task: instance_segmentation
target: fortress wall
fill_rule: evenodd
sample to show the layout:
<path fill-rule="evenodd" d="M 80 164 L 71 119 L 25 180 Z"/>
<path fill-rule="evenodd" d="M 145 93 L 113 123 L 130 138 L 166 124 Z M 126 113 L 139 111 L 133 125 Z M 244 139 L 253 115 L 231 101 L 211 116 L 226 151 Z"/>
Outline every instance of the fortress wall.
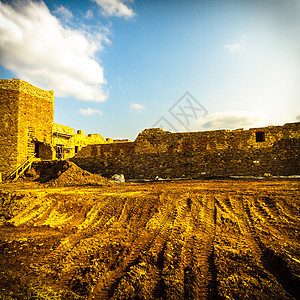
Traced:
<path fill-rule="evenodd" d="M 104 137 L 103 137 L 99 134 L 93 134 L 85 135 L 85 133 L 83 130 L 79 130 L 78 130 L 76 135 L 75 133 L 75 146 L 77 146 L 77 151 L 79 152 L 80 150 L 88 145 L 95 144 L 102 144 L 107 143 Z"/>
<path fill-rule="evenodd" d="M 56 132 L 61 133 L 67 134 L 74 135 L 74 129 L 68 126 L 55 123 L 53 123 L 52 126 L 52 131 L 54 135 Z"/>
<path fill-rule="evenodd" d="M 18 107 L 19 91 L 18 87 L 10 88 L 6 80 L 0 80 L 0 172 L 4 175 L 3 177 L 7 176 L 16 167 L 17 163 L 18 152 L 17 148 L 18 138 Z"/>
<path fill-rule="evenodd" d="M 122 173 L 128 178 L 153 178 L 157 175 L 164 178 L 193 177 L 214 176 L 245 175 L 259 176 L 268 173 L 275 175 L 291 175 L 300 174 L 300 129 L 300 123 L 294 123 L 281 126 L 276 126 L 247 130 L 194 132 L 188 133 L 168 133 L 156 128 L 143 131 L 133 143 L 102 145 L 92 145 L 85 148 L 72 160 L 81 167 L 89 171 L 107 176 L 111 176 L 116 173 Z M 256 142 L 256 131 L 265 131 L 265 142 Z"/>
<path fill-rule="evenodd" d="M 129 142 L 127 143 L 111 143 L 105 144 L 89 145 L 81 150 L 76 156 L 77 157 L 93 157 L 98 156 L 102 158 L 115 158 L 132 155 L 134 148 L 134 144 L 133 142 Z"/>
<path fill-rule="evenodd" d="M 220 130 L 196 132 L 175 133 L 165 132 L 160 129 L 148 129 L 139 134 L 139 135 L 135 141 L 136 145 L 135 150 L 136 153 L 177 152 L 187 152 L 196 150 L 200 151 L 209 150 L 240 149 L 240 150 L 251 149 L 258 149 L 270 147 L 277 141 L 286 138 L 295 137 L 299 137 L 299 126 L 291 125 L 294 123 L 281 126 L 273 126 L 257 128 L 253 128 L 249 130 Z M 265 137 L 265 142 L 256 142 L 256 132 L 263 132 Z"/>
<path fill-rule="evenodd" d="M 131 142 L 129 139 L 113 139 L 113 143 L 126 143 Z"/>
<path fill-rule="evenodd" d="M 26 82 L 16 79 L 6 80 L 0 80 L 0 162 L 1 160 L 0 172 L 3 172 L 5 177 L 19 165 L 25 161 L 27 157 L 35 153 L 36 147 L 35 143 L 37 142 L 45 146 L 41 151 L 41 155 L 48 153 L 51 142 L 52 125 L 53 121 L 54 99 L 54 95 L 53 91 L 45 91 L 35 87 Z"/>
<path fill-rule="evenodd" d="M 14 169 L 35 152 L 41 159 L 51 159 L 55 157 L 54 147 L 58 144 L 63 145 L 64 158 L 72 157 L 76 151 L 82 149 L 73 160 L 82 167 L 92 172 L 110 176 L 116 173 L 123 173 L 128 178 L 153 178 L 157 175 L 165 178 L 182 177 L 216 176 L 239 175 L 260 175 L 264 173 L 270 173 L 274 175 L 283 175 L 300 174 L 299 165 L 299 157 L 300 123 L 293 123 L 282 126 L 271 126 L 264 128 L 255 128 L 248 130 L 222 130 L 195 132 L 175 133 L 166 132 L 161 129 L 148 129 L 141 132 L 134 142 L 120 140 L 104 139 L 101 135 L 93 134 L 86 136 L 82 130 L 74 135 L 74 129 L 63 125 L 53 124 L 54 98 L 54 91 L 45 91 L 35 87 L 24 81 L 17 79 L 0 80 L 0 171 L 5 177 Z"/>
<path fill-rule="evenodd" d="M 52 136 L 53 154 L 53 158 L 56 158 L 58 150 L 57 147 L 62 145 L 63 147 L 60 151 L 64 152 L 63 153 L 63 158 L 67 158 L 72 157 L 75 155 L 75 146 L 74 129 L 68 126 L 63 125 L 55 123 L 53 123 L 52 128 Z"/>
<path fill-rule="evenodd" d="M 36 149 L 36 142 L 39 148 L 37 155 L 41 158 L 48 159 L 52 159 L 52 155 L 48 155 L 51 143 L 52 143 L 52 127 L 54 115 L 54 91 L 46 91 L 33 86 L 24 81 L 18 80 L 20 92 L 19 99 L 19 112 L 18 153 L 18 164 L 23 163 L 27 158 L 35 153 Z"/>
<path fill-rule="evenodd" d="M 181 178 L 188 177 L 198 178 L 210 176 L 225 176 L 236 175 L 247 176 L 245 175 L 260 176 L 266 173 L 274 175 L 299 175 L 300 171 L 300 162 L 297 153 L 299 153 L 300 147 L 298 140 L 290 142 L 291 146 L 289 150 L 278 152 L 278 149 L 273 147 L 263 151 L 259 149 L 249 151 L 243 150 L 233 151 L 229 150 L 215 151 L 204 151 L 200 153 L 190 154 L 177 153 L 170 154 L 168 153 L 134 154 L 130 156 L 123 155 L 122 157 L 104 157 L 100 156 L 92 157 L 76 157 L 71 159 L 80 167 L 94 173 L 109 177 L 117 173 L 122 173 L 127 178 L 135 179 L 138 178 L 145 178 L 152 179 L 158 176 L 165 178 Z"/>

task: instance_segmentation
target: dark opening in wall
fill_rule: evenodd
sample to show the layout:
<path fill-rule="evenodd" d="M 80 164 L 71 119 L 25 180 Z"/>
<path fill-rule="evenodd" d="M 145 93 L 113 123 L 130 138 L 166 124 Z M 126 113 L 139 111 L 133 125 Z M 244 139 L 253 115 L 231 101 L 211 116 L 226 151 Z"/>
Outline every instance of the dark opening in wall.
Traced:
<path fill-rule="evenodd" d="M 256 133 L 256 142 L 264 142 L 265 140 L 265 132 L 263 131 L 259 131 L 257 132 Z"/>
<path fill-rule="evenodd" d="M 58 145 L 57 143 L 56 148 L 56 158 L 59 159 L 63 159 L 63 145 Z"/>
<path fill-rule="evenodd" d="M 40 143 L 39 142 L 35 142 L 35 150 L 34 154 L 35 152 L 35 157 L 38 158 L 41 156 L 39 155 L 40 153 L 40 148 L 39 150 Z"/>
<path fill-rule="evenodd" d="M 80 147 L 76 146 L 75 147 L 75 154 L 77 154 L 79 149 L 78 148 Z"/>

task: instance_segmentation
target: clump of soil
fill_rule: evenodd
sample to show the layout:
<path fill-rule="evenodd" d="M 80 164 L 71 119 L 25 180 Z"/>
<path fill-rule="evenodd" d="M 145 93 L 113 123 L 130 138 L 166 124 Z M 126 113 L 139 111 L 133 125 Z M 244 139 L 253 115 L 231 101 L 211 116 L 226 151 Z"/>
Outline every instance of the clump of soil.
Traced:
<path fill-rule="evenodd" d="M 45 184 L 48 187 L 64 187 L 73 186 L 96 185 L 109 185 L 113 184 L 113 181 L 99 175 L 91 173 L 78 167 L 75 163 L 68 161 L 57 161 L 55 162 L 48 162 L 35 166 L 31 171 L 35 176 L 35 180 Z"/>

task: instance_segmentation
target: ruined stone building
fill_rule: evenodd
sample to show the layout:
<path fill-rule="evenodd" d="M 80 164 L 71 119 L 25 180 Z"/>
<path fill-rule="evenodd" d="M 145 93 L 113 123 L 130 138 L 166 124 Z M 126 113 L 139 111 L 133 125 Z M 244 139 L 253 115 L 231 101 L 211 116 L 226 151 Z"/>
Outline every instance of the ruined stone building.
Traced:
<path fill-rule="evenodd" d="M 72 160 L 83 169 L 106 176 L 111 176 L 116 173 L 123 173 L 126 178 L 139 179 L 152 179 L 158 176 L 164 178 L 196 178 L 237 176 L 292 175 L 300 175 L 300 122 L 295 123 L 289 123 L 282 126 L 271 126 L 246 130 L 241 129 L 233 130 L 219 130 L 195 132 L 170 133 L 157 128 L 147 129 L 140 133 L 134 142 L 106 145 L 90 145 L 82 149 Z"/>
<path fill-rule="evenodd" d="M 105 139 L 99 134 L 91 134 L 87 136 L 81 129 L 74 135 L 74 129 L 63 125 L 53 123 L 54 99 L 54 91 L 45 91 L 35 87 L 24 81 L 16 79 L 0 80 L 0 173 L 6 176 L 29 157 L 33 155 L 42 160 L 49 160 L 69 158 L 82 168 L 94 173 L 110 176 L 116 173 L 123 173 L 126 178 L 154 178 L 158 176 L 165 178 L 185 177 L 190 178 L 197 178 L 213 176 L 250 175 L 258 176 L 266 174 L 277 175 L 300 175 L 300 123 L 289 123 L 282 126 L 271 126 L 259 128 L 228 130 L 176 133 L 166 132 L 161 129 L 154 128 L 145 130 L 139 134 L 135 141 Z"/>
<path fill-rule="evenodd" d="M 54 117 L 54 92 L 40 89 L 24 81 L 17 79 L 6 80 L 2 79 L 0 82 L 0 173 L 6 176 L 29 157 L 35 154 L 36 158 L 44 160 L 61 159 L 73 157 L 81 148 L 91 144 L 114 143 L 112 139 L 105 140 L 100 134 L 90 134 L 86 136 L 83 130 L 79 130 L 74 135 L 74 129 L 67 126 L 53 123 Z"/>

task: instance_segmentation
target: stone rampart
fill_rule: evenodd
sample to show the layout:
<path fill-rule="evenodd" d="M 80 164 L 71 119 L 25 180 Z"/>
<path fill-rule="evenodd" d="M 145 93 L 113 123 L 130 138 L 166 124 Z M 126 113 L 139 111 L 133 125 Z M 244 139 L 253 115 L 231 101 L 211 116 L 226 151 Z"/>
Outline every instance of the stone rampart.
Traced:
<path fill-rule="evenodd" d="M 51 151 L 52 135 L 52 125 L 54 117 L 54 91 L 46 91 L 36 87 L 22 80 L 17 80 L 19 83 L 19 88 L 20 92 L 19 97 L 19 109 L 18 140 L 18 165 L 24 162 L 27 158 L 35 153 L 37 157 L 44 159 L 52 159 Z"/>
<path fill-rule="evenodd" d="M 18 104 L 19 90 L 10 90 L 6 89 L 1 91 L 0 96 L 0 173 L 3 173 L 3 178 L 8 174 L 17 163 L 18 151 L 17 147 L 18 141 Z M 0 84 L 2 84 L 1 80 Z"/>
<path fill-rule="evenodd" d="M 290 123 L 283 126 L 271 126 L 263 128 L 255 128 L 247 130 L 224 130 L 200 132 L 175 133 L 165 132 L 160 129 L 148 129 L 139 134 L 136 140 L 130 143 L 99 145 L 90 145 L 83 149 L 72 161 L 86 170 L 106 176 L 110 176 L 116 173 L 122 173 L 128 178 L 153 178 L 157 176 L 165 178 L 218 176 L 247 175 L 260 176 L 266 173 L 274 175 L 291 175 L 300 174 L 300 123 Z"/>
<path fill-rule="evenodd" d="M 88 145 L 93 144 L 102 144 L 107 143 L 104 137 L 99 134 L 88 134 L 87 136 L 83 130 L 78 130 L 74 137 L 75 139 L 75 145 L 76 149 L 75 153 L 79 152 L 80 150 Z"/>
<path fill-rule="evenodd" d="M 268 173 L 275 175 L 287 175 L 300 174 L 299 157 L 300 123 L 292 123 L 281 126 L 272 126 L 260 128 L 229 130 L 177 133 L 166 132 L 158 128 L 147 129 L 140 133 L 134 142 L 123 140 L 104 139 L 100 134 L 91 134 L 87 136 L 82 130 L 75 134 L 73 128 L 53 123 L 54 103 L 54 92 L 43 90 L 19 79 L 1 79 L 0 84 L 0 172 L 4 178 L 33 154 L 40 159 L 45 160 L 69 158 L 78 153 L 72 160 L 83 168 L 94 173 L 110 176 L 116 173 L 122 173 L 128 178 L 153 178 L 157 176 L 168 178 L 181 177 L 220 176 L 237 175 L 261 175 Z"/>
<path fill-rule="evenodd" d="M 0 82 L 0 170 L 4 175 L 8 175 L 14 168 L 22 163 L 31 155 L 38 151 L 39 144 L 43 146 L 40 150 L 41 155 L 48 155 L 50 148 L 54 106 L 54 95 L 53 91 L 45 91 L 35 87 L 24 81 L 17 79 L 6 80 L 2 79 Z"/>

